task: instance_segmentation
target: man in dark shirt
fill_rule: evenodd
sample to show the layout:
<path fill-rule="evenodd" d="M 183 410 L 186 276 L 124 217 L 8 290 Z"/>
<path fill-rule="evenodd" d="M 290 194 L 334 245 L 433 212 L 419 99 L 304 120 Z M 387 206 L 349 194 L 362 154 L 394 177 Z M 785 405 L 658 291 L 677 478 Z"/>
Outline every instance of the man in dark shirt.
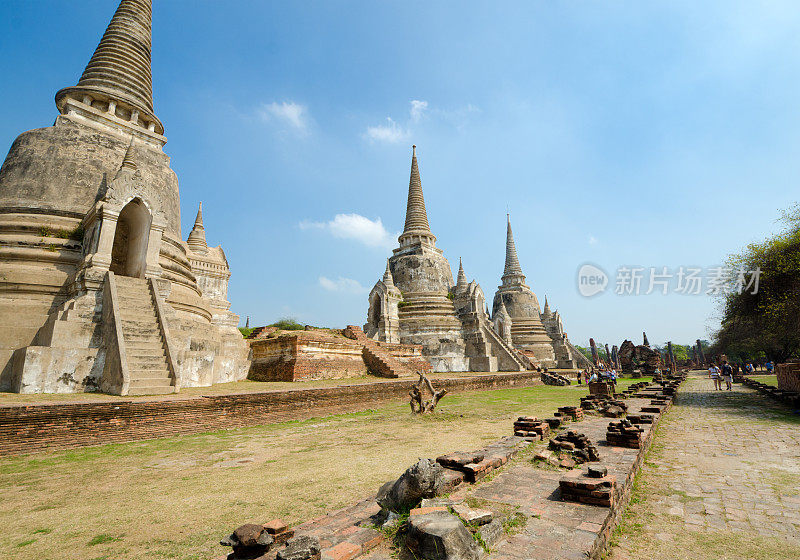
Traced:
<path fill-rule="evenodd" d="M 725 380 L 727 390 L 732 390 L 732 382 L 733 370 L 731 366 L 726 362 L 728 361 L 723 361 L 722 370 L 721 372 L 724 380 Z"/>

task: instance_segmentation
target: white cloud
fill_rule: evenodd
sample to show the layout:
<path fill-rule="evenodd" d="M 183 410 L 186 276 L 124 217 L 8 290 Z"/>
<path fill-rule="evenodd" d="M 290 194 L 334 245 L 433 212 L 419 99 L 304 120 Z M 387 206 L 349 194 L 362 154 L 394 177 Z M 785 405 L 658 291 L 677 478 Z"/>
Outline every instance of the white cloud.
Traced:
<path fill-rule="evenodd" d="M 424 113 L 428 108 L 428 102 L 419 100 L 411 100 L 411 107 L 410 114 L 412 122 L 418 122 L 422 117 Z"/>
<path fill-rule="evenodd" d="M 362 286 L 359 282 L 353 279 L 340 277 L 336 280 L 332 280 L 324 276 L 319 276 L 319 283 L 321 287 L 329 291 L 339 292 L 354 293 L 358 294 L 366 292 L 366 288 Z"/>
<path fill-rule="evenodd" d="M 391 248 L 394 244 L 394 240 L 398 234 L 392 234 L 387 231 L 380 218 L 373 220 L 355 213 L 351 214 L 337 214 L 332 220 L 325 222 L 315 222 L 306 220 L 299 222 L 300 230 L 317 229 L 327 231 L 334 237 L 342 239 L 351 239 L 370 247 Z"/>
<path fill-rule="evenodd" d="M 367 138 L 372 141 L 395 143 L 407 139 L 410 135 L 410 131 L 404 129 L 397 124 L 394 120 L 387 116 L 387 124 L 373 127 L 368 127 L 364 135 Z"/>
<path fill-rule="evenodd" d="M 307 132 L 309 117 L 307 107 L 292 101 L 284 101 L 280 103 L 274 102 L 269 104 L 265 104 L 259 109 L 259 113 L 262 119 L 266 121 L 276 121 L 297 131 L 303 133 Z"/>
<path fill-rule="evenodd" d="M 591 235 L 589 235 L 588 239 L 588 243 L 591 245 L 596 245 L 600 242 L 599 241 L 595 236 Z"/>

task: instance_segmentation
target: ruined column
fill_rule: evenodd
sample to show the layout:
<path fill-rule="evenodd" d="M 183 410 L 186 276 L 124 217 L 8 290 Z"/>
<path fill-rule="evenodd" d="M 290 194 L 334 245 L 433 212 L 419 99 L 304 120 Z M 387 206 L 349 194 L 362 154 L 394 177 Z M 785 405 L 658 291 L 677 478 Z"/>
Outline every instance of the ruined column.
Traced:
<path fill-rule="evenodd" d="M 618 370 L 621 368 L 618 353 L 618 347 L 615 345 L 613 345 L 611 351 L 611 358 L 615 368 Z"/>
<path fill-rule="evenodd" d="M 701 365 L 705 366 L 706 362 L 706 358 L 704 354 L 700 340 L 701 339 L 697 339 L 696 341 L 697 351 L 700 362 Z"/>
<path fill-rule="evenodd" d="M 650 348 L 650 345 L 647 337 L 646 332 L 643 331 L 643 345 L 649 348 Z"/>
<path fill-rule="evenodd" d="M 606 358 L 608 367 L 609 366 L 610 368 L 613 364 L 611 357 L 611 355 L 608 344 L 607 343 L 604 345 L 607 358 Z"/>
<path fill-rule="evenodd" d="M 594 339 L 590 337 L 590 346 L 593 364 L 597 366 L 599 362 L 599 358 L 596 345 Z"/>
<path fill-rule="evenodd" d="M 670 369 L 674 371 L 676 368 L 676 362 L 673 351 L 672 342 L 668 341 L 667 345 L 668 349 L 668 355 L 669 359 Z"/>

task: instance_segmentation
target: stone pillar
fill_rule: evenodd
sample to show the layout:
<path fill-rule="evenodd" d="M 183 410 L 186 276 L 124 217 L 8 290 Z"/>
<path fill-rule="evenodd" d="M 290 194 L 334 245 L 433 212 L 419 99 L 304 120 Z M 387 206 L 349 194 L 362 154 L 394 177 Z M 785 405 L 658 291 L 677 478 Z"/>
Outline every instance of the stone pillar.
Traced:
<path fill-rule="evenodd" d="M 597 350 L 596 344 L 593 338 L 590 338 L 590 347 L 592 358 L 593 363 L 596 367 L 597 366 L 599 362 L 599 358 Z"/>

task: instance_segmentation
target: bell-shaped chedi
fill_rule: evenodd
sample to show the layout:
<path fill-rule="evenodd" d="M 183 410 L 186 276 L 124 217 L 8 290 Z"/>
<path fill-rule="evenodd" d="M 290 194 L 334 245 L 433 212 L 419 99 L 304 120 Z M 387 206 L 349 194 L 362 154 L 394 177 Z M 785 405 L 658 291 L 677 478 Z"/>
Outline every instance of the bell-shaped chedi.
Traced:
<path fill-rule="evenodd" d="M 182 240 L 178 179 L 164 150 L 163 127 L 154 113 L 150 64 L 151 48 L 151 0 L 122 0 L 77 84 L 55 94 L 59 114 L 53 126 L 22 132 L 13 143 L 0 170 L 0 225 L 0 246 L 13 237 L 15 254 L 0 252 L 0 316 L 8 319 L 0 333 L 0 390 L 24 392 L 68 392 L 101 391 L 119 394 L 151 394 L 176 392 L 183 386 L 199 386 L 245 378 L 249 367 L 248 348 L 235 326 L 239 319 L 227 310 L 227 265 L 221 247 L 207 248 L 200 212 L 189 245 Z M 148 339 L 146 348 L 130 340 L 140 335 Z M 145 360 L 151 352 L 163 353 L 165 359 Z"/>
<path fill-rule="evenodd" d="M 493 305 L 493 316 L 499 312 L 501 307 L 505 307 L 512 320 L 511 333 L 513 344 L 518 348 L 532 352 L 539 361 L 547 367 L 554 367 L 557 363 L 552 341 L 542 321 L 538 299 L 531 289 L 525 284 L 526 278 L 523 272 L 519 261 L 509 216 L 507 216 L 507 232 L 504 270 L 502 277 L 502 282 L 495 295 Z"/>

